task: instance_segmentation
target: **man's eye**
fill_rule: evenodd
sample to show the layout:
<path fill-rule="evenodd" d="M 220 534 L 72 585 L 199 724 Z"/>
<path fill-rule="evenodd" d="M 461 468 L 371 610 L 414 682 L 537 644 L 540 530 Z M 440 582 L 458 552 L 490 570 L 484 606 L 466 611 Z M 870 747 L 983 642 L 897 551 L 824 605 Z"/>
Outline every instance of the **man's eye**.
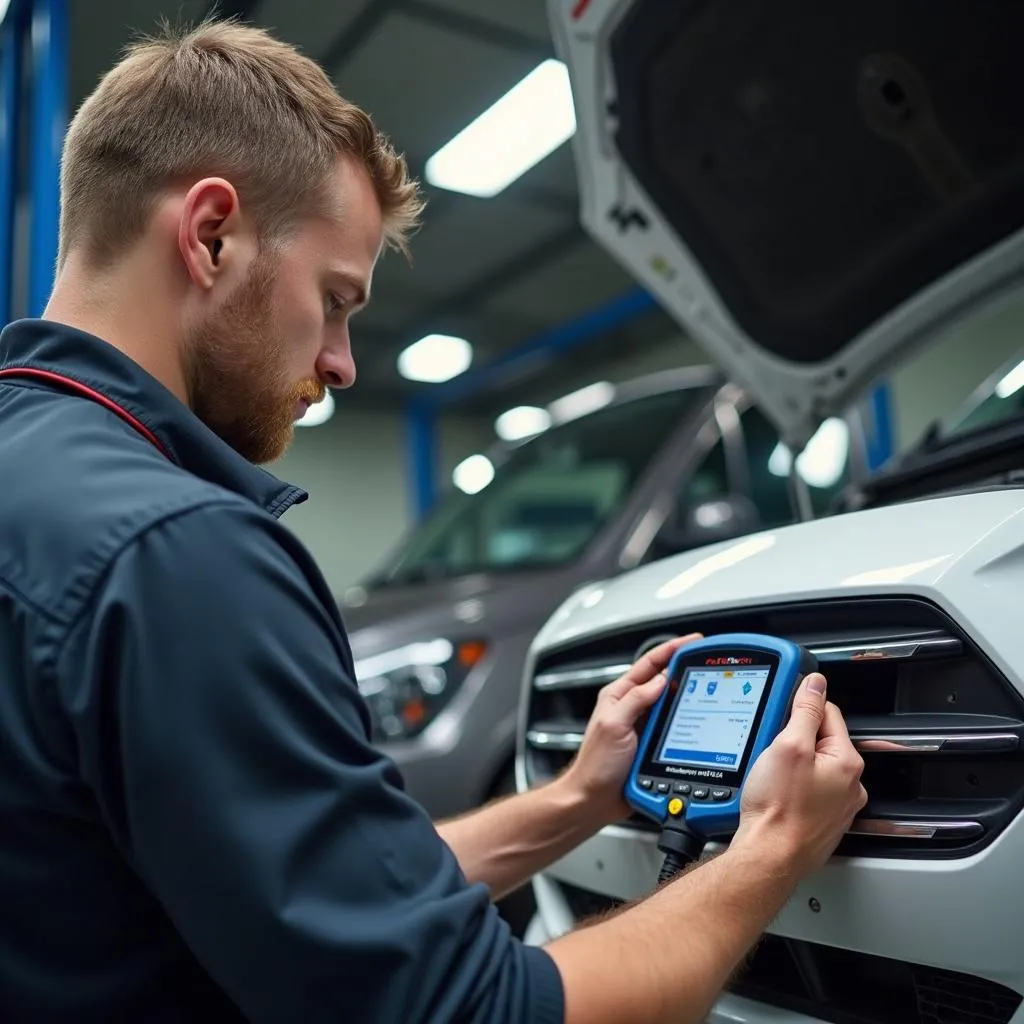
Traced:
<path fill-rule="evenodd" d="M 345 305 L 344 299 L 332 292 L 327 295 L 327 310 L 328 314 L 335 314 L 343 310 Z"/>

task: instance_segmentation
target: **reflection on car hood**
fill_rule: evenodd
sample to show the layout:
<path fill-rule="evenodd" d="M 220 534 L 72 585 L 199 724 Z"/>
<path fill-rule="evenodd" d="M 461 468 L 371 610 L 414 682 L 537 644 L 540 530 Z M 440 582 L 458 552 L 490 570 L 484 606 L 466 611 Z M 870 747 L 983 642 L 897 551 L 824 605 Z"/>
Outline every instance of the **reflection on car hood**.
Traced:
<path fill-rule="evenodd" d="M 573 594 L 550 619 L 535 640 L 535 652 L 592 635 L 668 619 L 677 620 L 680 633 L 685 631 L 687 615 L 727 608 L 761 607 L 823 596 L 850 596 L 923 593 L 940 578 L 956 572 L 976 572 L 993 558 L 1007 559 L 1007 539 L 998 537 L 1001 526 L 1018 531 L 1024 546 L 1024 492 L 1015 490 L 935 499 L 821 519 L 712 546 L 667 559 Z M 1011 540 L 1012 557 L 1024 557 L 1024 550 Z"/>

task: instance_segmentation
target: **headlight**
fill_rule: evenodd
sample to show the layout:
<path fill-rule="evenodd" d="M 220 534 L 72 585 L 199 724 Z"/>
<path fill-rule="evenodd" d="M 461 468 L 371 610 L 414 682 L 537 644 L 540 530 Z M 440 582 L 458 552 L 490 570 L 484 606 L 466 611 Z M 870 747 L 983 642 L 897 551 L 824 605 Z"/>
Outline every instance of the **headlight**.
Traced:
<path fill-rule="evenodd" d="M 411 644 L 357 661 L 355 667 L 358 686 L 370 709 L 374 738 L 378 740 L 408 739 L 418 735 L 450 700 L 470 671 L 486 654 L 486 643 L 476 640 L 454 642 L 440 638 Z"/>

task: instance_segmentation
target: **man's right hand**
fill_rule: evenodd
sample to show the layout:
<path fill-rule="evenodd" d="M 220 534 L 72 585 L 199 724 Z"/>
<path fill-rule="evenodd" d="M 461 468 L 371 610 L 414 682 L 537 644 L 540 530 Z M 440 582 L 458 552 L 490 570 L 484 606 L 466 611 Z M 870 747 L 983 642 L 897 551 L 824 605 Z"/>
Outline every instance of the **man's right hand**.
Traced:
<path fill-rule="evenodd" d="M 776 854 L 801 878 L 824 865 L 865 803 L 868 795 L 860 782 L 864 761 L 853 746 L 839 708 L 826 701 L 826 679 L 819 673 L 812 673 L 804 679 L 795 697 L 789 722 L 756 762 L 744 786 L 739 829 L 732 845 Z"/>
<path fill-rule="evenodd" d="M 740 827 L 726 851 L 659 888 L 651 897 L 589 926 L 554 940 L 547 948 L 562 977 L 567 1024 L 617 1024 L 624 1020 L 645 1024 L 671 1020 L 681 1024 L 704 1022 L 718 994 L 757 939 L 789 899 L 798 881 L 824 864 L 867 799 L 860 781 L 864 763 L 852 744 L 839 710 L 826 702 L 824 677 L 814 673 L 801 683 L 788 724 L 756 762 L 744 786 Z"/>

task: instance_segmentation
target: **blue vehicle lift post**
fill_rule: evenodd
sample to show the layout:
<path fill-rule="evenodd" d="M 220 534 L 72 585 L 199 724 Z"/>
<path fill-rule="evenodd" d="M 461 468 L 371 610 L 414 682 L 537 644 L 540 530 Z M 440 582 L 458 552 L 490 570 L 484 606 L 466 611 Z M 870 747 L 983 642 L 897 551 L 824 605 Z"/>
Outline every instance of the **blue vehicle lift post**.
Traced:
<path fill-rule="evenodd" d="M 41 316 L 53 285 L 58 248 L 60 159 L 67 124 L 68 40 L 68 0 L 12 0 L 0 28 L 0 323 L 6 323 L 16 315 L 13 285 L 15 266 L 24 265 L 28 271 L 27 316 Z M 28 111 L 28 136 L 28 253 L 16 251 L 15 221 L 20 193 L 19 171 L 22 116 Z M 29 75 L 25 76 L 23 62 L 27 48 Z M 23 93 L 27 78 L 29 96 Z"/>
<path fill-rule="evenodd" d="M 62 147 L 67 124 L 67 89 L 69 54 L 67 0 L 34 0 L 31 21 L 32 85 L 33 95 L 32 107 L 29 290 L 29 316 L 40 316 L 45 308 L 53 285 L 58 250 L 60 195 L 60 167 Z"/>
<path fill-rule="evenodd" d="M 0 324 L 9 322 L 13 315 L 13 286 L 15 213 L 18 184 L 18 151 L 20 120 L 20 103 L 24 6 L 19 0 L 12 0 L 0 29 Z"/>

